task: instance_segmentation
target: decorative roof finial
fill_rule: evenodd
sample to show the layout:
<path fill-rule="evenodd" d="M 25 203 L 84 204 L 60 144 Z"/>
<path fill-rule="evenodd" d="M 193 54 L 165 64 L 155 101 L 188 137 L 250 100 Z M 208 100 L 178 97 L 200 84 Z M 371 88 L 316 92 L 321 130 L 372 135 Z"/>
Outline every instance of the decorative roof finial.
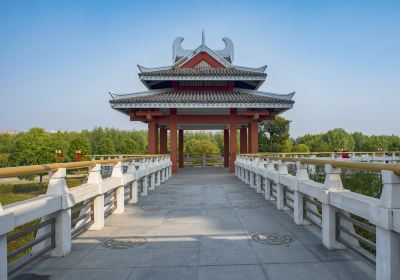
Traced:
<path fill-rule="evenodd" d="M 205 33 L 203 28 L 202 31 L 202 46 L 205 46 Z"/>

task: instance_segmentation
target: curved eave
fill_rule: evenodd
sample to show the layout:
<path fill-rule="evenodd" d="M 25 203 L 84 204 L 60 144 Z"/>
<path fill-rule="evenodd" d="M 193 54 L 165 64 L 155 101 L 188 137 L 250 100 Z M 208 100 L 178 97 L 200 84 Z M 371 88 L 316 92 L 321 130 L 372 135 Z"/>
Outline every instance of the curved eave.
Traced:
<path fill-rule="evenodd" d="M 267 65 L 266 65 L 256 68 L 247 67 L 234 65 L 233 68 L 240 70 L 252 72 L 259 73 L 264 73 L 267 67 Z"/>
<path fill-rule="evenodd" d="M 258 75 L 252 76 L 199 76 L 201 75 L 195 76 L 196 75 L 190 76 L 157 76 L 159 75 L 152 76 L 148 75 L 144 76 L 139 76 L 140 80 L 145 81 L 178 81 L 197 80 L 222 81 L 220 80 L 235 81 L 265 81 L 266 79 L 266 74 L 263 78 Z"/>
<path fill-rule="evenodd" d="M 147 73 L 156 71 L 167 70 L 172 69 L 172 66 L 167 66 L 151 68 L 145 67 L 138 64 L 137 66 L 141 73 Z"/>
<path fill-rule="evenodd" d="M 270 109 L 274 108 L 279 109 L 289 109 L 293 107 L 294 102 L 291 104 L 285 104 L 269 102 L 267 103 L 176 103 L 173 102 L 169 103 L 111 103 L 111 107 L 115 109 L 126 109 L 149 108 L 266 108 Z"/>
<path fill-rule="evenodd" d="M 252 92 L 250 93 L 256 95 L 260 96 L 264 96 L 276 98 L 287 100 L 292 100 L 296 92 L 294 90 L 293 92 L 286 94 L 279 94 L 267 92 Z"/>

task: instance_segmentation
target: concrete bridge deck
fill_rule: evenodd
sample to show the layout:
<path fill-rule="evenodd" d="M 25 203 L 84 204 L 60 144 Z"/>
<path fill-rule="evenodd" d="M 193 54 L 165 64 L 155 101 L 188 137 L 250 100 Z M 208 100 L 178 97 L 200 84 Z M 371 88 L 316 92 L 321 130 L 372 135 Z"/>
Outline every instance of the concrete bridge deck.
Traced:
<path fill-rule="evenodd" d="M 375 278 L 375 269 L 350 251 L 328 251 L 322 246 L 319 232 L 311 226 L 296 226 L 287 212 L 277 210 L 275 204 L 266 200 L 223 168 L 193 168 L 182 171 L 153 191 L 146 197 L 140 197 L 139 203 L 127 205 L 123 214 L 113 215 L 106 219 L 106 225 L 101 231 L 87 231 L 74 240 L 72 253 L 63 258 L 43 258 L 30 265 L 24 273 L 34 273 L 52 276 L 44 279 L 110 279 L 115 280 L 138 279 L 230 279 L 298 279 L 361 279 L 366 280 Z M 103 247 L 102 242 L 110 237 L 138 236 L 147 238 L 147 243 L 141 246 L 125 249 L 112 249 Z M 269 245 L 257 243 L 250 238 L 254 233 L 289 233 L 295 240 L 287 245 Z M 145 206 L 163 206 L 159 212 L 154 210 Z M 248 208 L 257 207 L 252 209 L 237 208 L 243 205 Z"/>

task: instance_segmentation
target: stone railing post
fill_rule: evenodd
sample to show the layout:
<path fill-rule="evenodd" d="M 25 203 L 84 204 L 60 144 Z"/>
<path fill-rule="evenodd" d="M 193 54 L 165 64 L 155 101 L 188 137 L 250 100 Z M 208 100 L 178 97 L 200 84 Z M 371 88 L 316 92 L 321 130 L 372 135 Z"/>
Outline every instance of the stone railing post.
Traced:
<path fill-rule="evenodd" d="M 71 206 L 73 205 L 68 205 L 66 196 L 69 192 L 67 184 L 65 179 L 66 175 L 66 168 L 60 168 L 55 172 L 51 175 L 46 195 L 63 195 L 63 201 L 62 210 L 56 214 L 55 229 L 55 247 L 50 253 L 51 256 L 64 256 L 71 252 L 72 241 L 71 234 Z"/>
<path fill-rule="evenodd" d="M 162 178 L 163 178 L 161 182 L 162 182 L 166 181 L 169 177 L 169 165 L 170 159 L 169 161 L 169 156 L 165 156 L 163 159 L 163 165 Z"/>
<path fill-rule="evenodd" d="M 120 161 L 113 166 L 111 177 L 114 178 L 119 178 L 120 180 L 120 185 L 116 190 L 116 207 L 113 213 L 118 214 L 120 214 L 124 212 L 124 187 L 122 184 L 122 175 L 123 177 L 122 162 Z"/>
<path fill-rule="evenodd" d="M 150 182 L 149 186 L 149 190 L 154 190 L 155 188 L 155 165 L 153 159 L 149 159 L 148 167 L 149 171 L 149 178 Z"/>
<path fill-rule="evenodd" d="M 250 188 L 256 188 L 256 172 L 254 170 L 258 165 L 258 158 L 253 157 L 252 160 L 250 168 Z"/>
<path fill-rule="evenodd" d="M 321 202 L 322 206 L 322 242 L 324 246 L 328 249 L 343 249 L 346 247 L 337 241 L 336 240 L 336 213 L 338 209 L 325 202 Z M 330 165 L 325 165 L 325 171 L 326 175 L 324 183 L 324 188 L 327 192 L 344 190 L 343 187 L 342 181 L 340 176 L 341 172 L 341 168 L 335 168 Z M 328 194 L 328 202 L 329 200 L 329 192 Z"/>
<path fill-rule="evenodd" d="M 248 182 L 248 172 L 247 167 L 248 163 L 248 159 L 249 158 L 245 157 L 242 162 L 242 170 L 243 168 L 242 172 L 243 172 L 242 180 L 246 185 Z"/>
<path fill-rule="evenodd" d="M 294 220 L 295 224 L 300 225 L 304 225 L 311 224 L 306 220 L 304 218 L 304 213 L 303 211 L 304 207 L 304 203 L 303 199 L 304 195 L 299 190 L 298 186 L 300 181 L 305 181 L 309 180 L 308 170 L 307 169 L 307 165 L 299 162 L 296 162 L 296 167 L 297 165 L 296 172 L 296 185 L 294 190 L 294 194 L 293 196 L 294 200 L 293 205 L 294 203 L 294 214 L 293 212 Z"/>
<path fill-rule="evenodd" d="M 314 165 L 308 165 L 308 170 L 310 174 L 315 175 L 316 173 L 316 166 Z M 310 159 L 316 159 L 316 155 L 314 154 L 313 153 L 310 157 Z"/>
<path fill-rule="evenodd" d="M 127 173 L 133 175 L 134 179 L 131 184 L 130 186 L 131 190 L 131 199 L 127 202 L 130 203 L 137 203 L 138 201 L 138 189 L 137 182 L 135 161 L 134 160 L 129 162 L 128 167 Z"/>
<path fill-rule="evenodd" d="M 235 176 L 239 177 L 238 176 L 239 172 L 239 165 L 238 167 L 237 163 L 240 159 L 240 156 L 237 156 L 235 163 Z"/>
<path fill-rule="evenodd" d="M 143 170 L 145 174 L 142 179 L 142 193 L 139 195 L 143 196 L 147 196 L 148 192 L 148 175 L 147 164 L 146 160 L 143 160 L 140 165 L 139 168 L 139 169 Z"/>
<path fill-rule="evenodd" d="M 57 171 L 50 173 L 50 178 L 47 190 L 46 195 L 51 196 L 59 196 L 61 199 L 61 209 L 55 213 L 55 248 L 50 251 L 49 254 L 50 256 L 61 257 L 67 255 L 71 250 L 71 206 L 68 200 L 68 195 L 69 191 L 65 180 L 66 174 L 66 168 L 59 168 Z M 33 252 L 38 252 L 50 244 L 50 240 L 47 240 L 34 246 L 32 249 Z M 38 230 L 36 237 L 37 239 L 46 234 L 51 230 L 50 226 L 46 226 Z M 42 217 L 42 221 L 46 221 L 49 217 Z"/>
<path fill-rule="evenodd" d="M 155 166 L 157 169 L 157 175 L 156 186 L 160 186 L 160 185 L 162 181 L 162 173 L 163 173 L 162 171 L 163 167 L 160 167 L 163 165 L 163 161 L 161 157 L 157 157 L 155 160 Z"/>
<path fill-rule="evenodd" d="M 240 163 L 239 178 L 242 180 L 240 181 L 244 181 L 245 174 L 245 170 L 243 166 L 244 166 L 245 160 L 245 158 L 241 157 L 240 159 Z"/>
<path fill-rule="evenodd" d="M 170 178 L 172 175 L 172 162 L 170 158 L 170 156 L 168 156 L 168 165 L 167 174 L 166 178 Z"/>
<path fill-rule="evenodd" d="M 262 193 L 262 177 L 260 173 L 259 175 L 259 170 L 261 169 L 265 169 L 264 165 L 264 161 L 261 159 L 259 159 L 257 166 L 257 171 L 255 179 L 256 191 L 258 193 Z"/>
<path fill-rule="evenodd" d="M 288 210 L 288 206 L 287 208 L 284 204 L 284 195 L 285 197 L 284 191 L 284 187 L 280 182 L 280 177 L 288 175 L 287 163 L 280 161 L 279 167 L 278 170 L 279 180 L 277 186 L 277 209 L 280 210 Z"/>
<path fill-rule="evenodd" d="M 243 163 L 244 161 L 243 156 L 240 156 L 238 159 L 239 164 L 238 169 L 239 167 L 238 172 L 238 178 L 243 181 Z"/>
<path fill-rule="evenodd" d="M 251 160 L 247 157 L 245 161 L 245 171 L 244 182 L 245 184 L 249 184 L 250 182 L 250 171 L 249 169 L 251 165 Z"/>
<path fill-rule="evenodd" d="M 164 177 L 165 161 L 164 157 L 161 156 L 157 158 L 158 173 L 157 172 L 158 180 L 156 186 L 162 185 L 161 184 L 163 181 L 164 183 Z"/>
<path fill-rule="evenodd" d="M 392 171 L 382 171 L 382 180 L 384 184 L 380 201 L 379 213 L 383 214 L 377 218 L 376 229 L 376 279 L 381 280 L 391 280 L 398 279 L 400 272 L 400 234 L 392 230 L 393 226 L 393 218 L 392 209 L 400 209 L 400 176 L 395 175 Z"/>
<path fill-rule="evenodd" d="M 104 226 L 104 196 L 102 188 L 102 184 L 101 169 L 102 169 L 101 164 L 96 164 L 95 166 L 90 169 L 88 177 L 87 184 L 98 184 L 99 188 L 99 195 L 94 198 L 93 205 L 94 211 L 93 215 L 94 219 L 93 223 L 90 227 L 89 230 L 99 230 L 103 228 Z"/>
<path fill-rule="evenodd" d="M 0 279 L 7 279 L 8 275 L 8 271 L 7 250 L 7 233 L 13 230 L 14 230 L 14 214 L 12 213 L 4 213 L 4 212 L 2 207 L 0 203 Z"/>
<path fill-rule="evenodd" d="M 273 200 L 273 197 L 271 197 L 271 192 L 272 184 L 271 179 L 268 178 L 267 175 L 270 172 L 276 172 L 274 168 L 274 164 L 273 161 L 269 160 L 267 162 L 265 174 L 264 181 L 264 196 L 266 200 Z"/>

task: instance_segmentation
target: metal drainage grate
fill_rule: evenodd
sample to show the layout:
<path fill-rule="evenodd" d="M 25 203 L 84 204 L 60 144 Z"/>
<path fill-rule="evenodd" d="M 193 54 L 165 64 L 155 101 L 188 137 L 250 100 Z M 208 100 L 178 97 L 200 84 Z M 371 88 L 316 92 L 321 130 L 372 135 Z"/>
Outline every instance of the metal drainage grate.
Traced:
<path fill-rule="evenodd" d="M 243 209 L 255 209 L 261 207 L 255 203 L 234 203 L 234 208 Z"/>
<path fill-rule="evenodd" d="M 106 240 L 102 242 L 102 246 L 106 248 L 115 249 L 124 249 L 141 246 L 147 243 L 147 239 L 143 237 L 133 236 L 129 236 L 127 237 L 118 237 Z"/>
<path fill-rule="evenodd" d="M 154 205 L 152 206 L 144 206 L 141 208 L 145 211 L 159 211 L 164 210 L 169 208 L 169 206 L 165 205 Z"/>
<path fill-rule="evenodd" d="M 48 280 L 50 279 L 50 275 L 43 275 L 32 273 L 26 273 L 19 275 L 12 279 L 17 280 Z"/>
<path fill-rule="evenodd" d="M 290 234 L 284 233 L 259 233 L 252 236 L 252 239 L 257 242 L 262 244 L 277 245 L 283 245 L 288 244 L 294 241 L 294 239 Z"/>

